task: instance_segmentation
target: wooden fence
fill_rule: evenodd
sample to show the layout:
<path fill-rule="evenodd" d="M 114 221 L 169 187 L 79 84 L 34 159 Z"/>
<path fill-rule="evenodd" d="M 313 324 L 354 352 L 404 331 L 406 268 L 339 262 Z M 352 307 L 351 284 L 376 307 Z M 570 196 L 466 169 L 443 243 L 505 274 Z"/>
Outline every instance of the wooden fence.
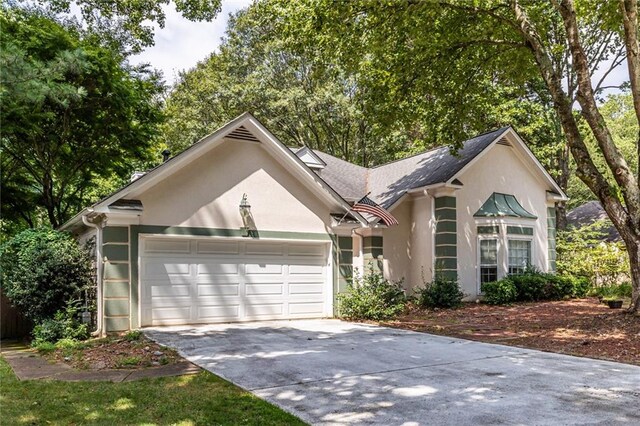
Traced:
<path fill-rule="evenodd" d="M 30 323 L 19 313 L 17 309 L 12 306 L 8 298 L 0 292 L 0 339 L 18 339 L 27 336 L 31 329 Z"/>

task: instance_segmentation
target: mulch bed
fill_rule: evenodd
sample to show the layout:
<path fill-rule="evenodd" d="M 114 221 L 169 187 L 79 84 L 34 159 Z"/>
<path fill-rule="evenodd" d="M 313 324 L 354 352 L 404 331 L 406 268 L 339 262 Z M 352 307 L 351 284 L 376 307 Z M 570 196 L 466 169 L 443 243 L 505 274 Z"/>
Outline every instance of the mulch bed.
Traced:
<path fill-rule="evenodd" d="M 63 362 L 77 369 L 103 370 L 108 369 L 138 369 L 178 363 L 183 359 L 174 351 L 158 344 L 140 335 L 137 340 L 129 340 L 123 337 L 110 337 L 102 339 L 89 340 L 84 347 L 73 349 L 57 349 L 48 356 L 58 362 Z"/>
<path fill-rule="evenodd" d="M 587 298 L 564 301 L 522 303 L 506 306 L 492 306 L 483 304 L 467 303 L 461 308 L 449 310 L 427 310 L 412 305 L 401 317 L 393 321 L 383 322 L 382 325 L 485 342 L 502 344 L 640 365 L 640 316 L 630 314 L 621 309 L 610 309 L 595 298 Z"/>

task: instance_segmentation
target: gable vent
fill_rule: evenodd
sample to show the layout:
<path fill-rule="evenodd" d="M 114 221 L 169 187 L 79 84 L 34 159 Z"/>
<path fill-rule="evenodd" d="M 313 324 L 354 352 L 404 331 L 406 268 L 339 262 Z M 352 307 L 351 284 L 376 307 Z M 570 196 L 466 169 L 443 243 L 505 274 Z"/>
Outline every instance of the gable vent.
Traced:
<path fill-rule="evenodd" d="M 243 126 L 240 126 L 225 136 L 228 138 L 241 140 L 255 142 L 259 142 L 259 140 L 248 130 Z"/>
<path fill-rule="evenodd" d="M 512 146 L 510 142 L 508 141 L 506 137 L 502 137 L 497 143 L 497 144 L 506 146 L 510 147 Z"/>

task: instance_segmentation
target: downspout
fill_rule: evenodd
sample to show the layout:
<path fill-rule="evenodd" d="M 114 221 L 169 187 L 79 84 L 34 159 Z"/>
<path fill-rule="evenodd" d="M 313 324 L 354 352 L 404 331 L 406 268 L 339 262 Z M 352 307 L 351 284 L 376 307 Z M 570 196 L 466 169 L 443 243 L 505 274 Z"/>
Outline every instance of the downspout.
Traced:
<path fill-rule="evenodd" d="M 97 260 L 96 264 L 97 272 L 96 280 L 97 290 L 96 294 L 97 298 L 97 319 L 96 330 L 91 333 L 92 336 L 99 337 L 102 335 L 103 311 L 102 289 L 103 273 L 102 239 L 102 227 L 99 225 L 89 221 L 86 215 L 82 215 L 82 222 L 87 226 L 96 229 L 96 254 Z"/>

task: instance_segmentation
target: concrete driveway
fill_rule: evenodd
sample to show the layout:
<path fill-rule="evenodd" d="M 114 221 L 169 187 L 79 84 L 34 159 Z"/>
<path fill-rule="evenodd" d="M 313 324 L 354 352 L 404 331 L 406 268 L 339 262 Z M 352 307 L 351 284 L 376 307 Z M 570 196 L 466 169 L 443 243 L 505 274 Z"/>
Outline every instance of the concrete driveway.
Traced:
<path fill-rule="evenodd" d="M 640 367 L 469 341 L 420 333 L 331 320 L 267 322 L 145 329 L 145 334 L 162 344 L 175 348 L 187 359 L 277 405 L 312 424 L 450 425 L 541 424 L 565 425 L 572 424 L 640 425 Z"/>

